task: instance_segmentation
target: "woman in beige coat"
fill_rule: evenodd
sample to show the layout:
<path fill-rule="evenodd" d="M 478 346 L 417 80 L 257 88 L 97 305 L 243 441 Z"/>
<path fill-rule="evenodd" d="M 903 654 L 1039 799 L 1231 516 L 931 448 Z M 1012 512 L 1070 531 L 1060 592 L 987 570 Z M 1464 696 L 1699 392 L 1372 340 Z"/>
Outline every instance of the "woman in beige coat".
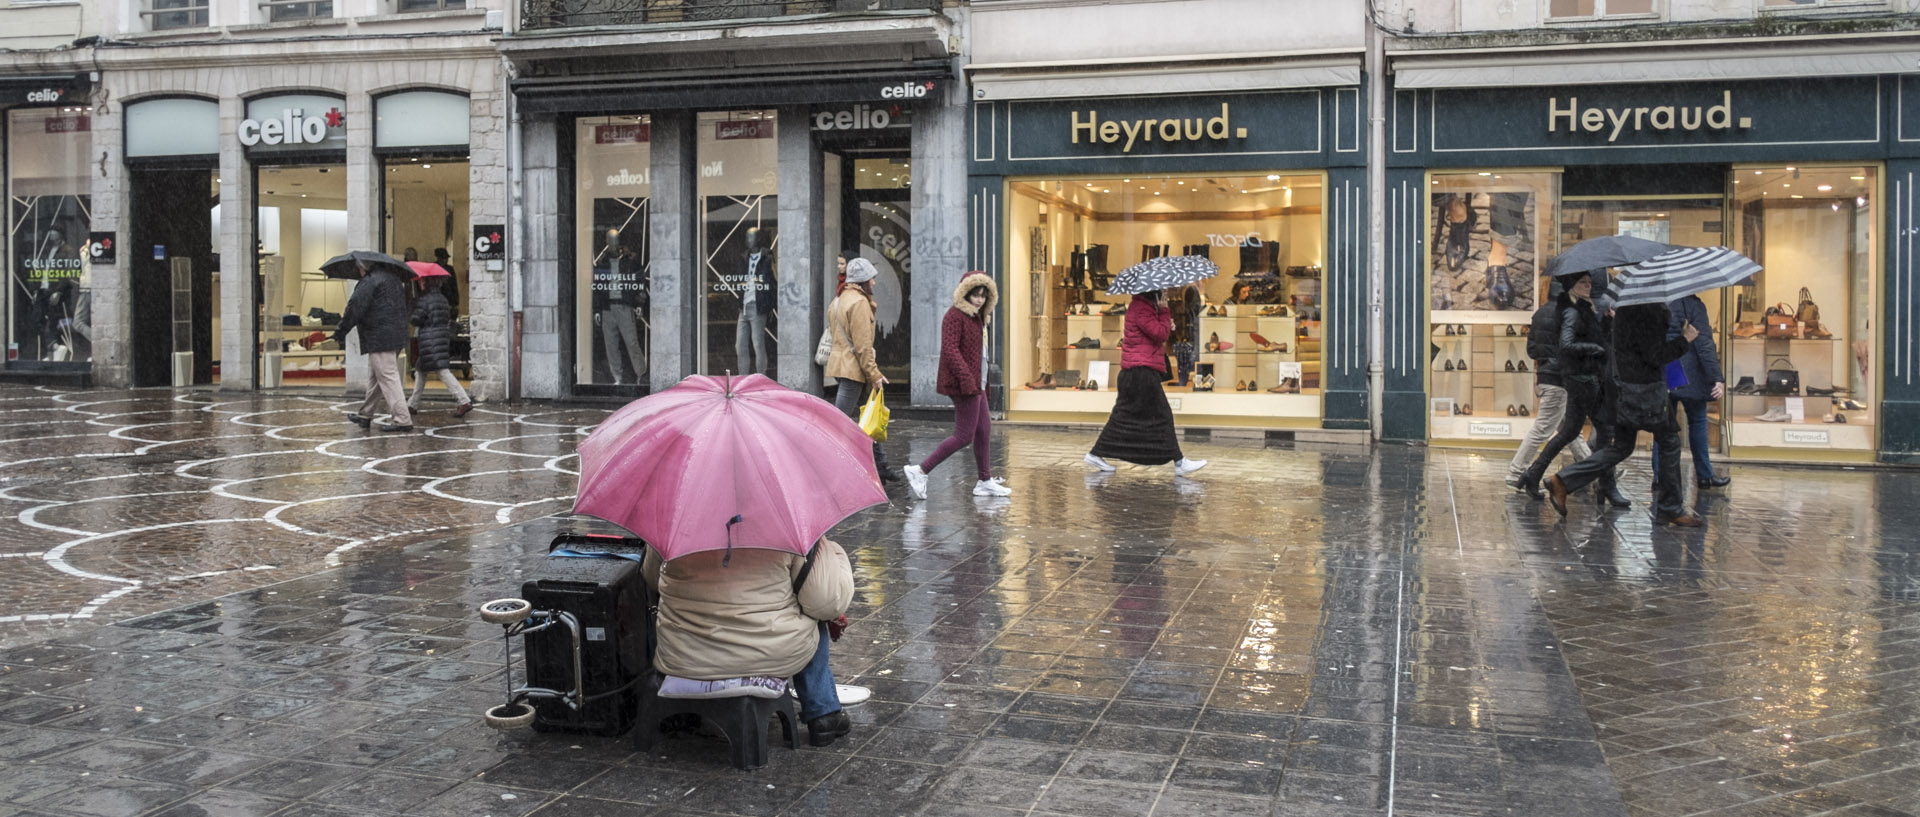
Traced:
<path fill-rule="evenodd" d="M 844 616 L 852 600 L 853 579 L 848 556 L 838 544 L 824 537 L 816 544 L 810 568 L 807 558 L 785 551 L 742 547 L 692 553 L 663 564 L 656 552 L 648 548 L 642 566 L 643 578 L 659 597 L 654 665 L 662 674 L 700 681 L 765 678 L 792 679 L 812 746 L 826 746 L 849 731 L 849 722 L 841 707 L 829 664 L 828 622 Z"/>
<path fill-rule="evenodd" d="M 868 398 L 869 390 L 878 389 L 890 382 L 879 370 L 874 344 L 876 332 L 875 306 L 871 287 L 878 270 L 865 258 L 853 258 L 846 263 L 846 279 L 829 307 L 827 315 L 832 349 L 824 373 L 839 384 L 834 404 L 846 415 L 857 420 L 860 407 Z M 889 468 L 882 448 L 877 441 L 873 445 L 874 463 L 883 481 L 895 482 L 900 476 Z"/>

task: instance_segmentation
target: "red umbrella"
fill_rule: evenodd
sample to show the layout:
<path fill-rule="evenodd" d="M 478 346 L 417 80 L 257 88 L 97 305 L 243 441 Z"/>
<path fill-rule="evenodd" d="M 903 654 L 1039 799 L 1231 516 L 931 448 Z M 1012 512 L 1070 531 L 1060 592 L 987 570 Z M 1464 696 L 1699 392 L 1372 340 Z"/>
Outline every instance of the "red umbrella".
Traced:
<path fill-rule="evenodd" d="M 412 270 L 418 278 L 426 278 L 438 276 L 449 276 L 450 274 L 445 268 L 431 262 L 411 261 L 404 263 Z"/>
<path fill-rule="evenodd" d="M 690 553 L 738 546 L 806 553 L 827 530 L 858 510 L 887 501 L 872 458 L 872 440 L 831 404 L 756 374 L 743 377 L 691 376 L 668 390 L 637 400 L 613 414 L 579 445 L 583 471 L 574 511 L 608 520 L 638 535 L 669 560 Z"/>

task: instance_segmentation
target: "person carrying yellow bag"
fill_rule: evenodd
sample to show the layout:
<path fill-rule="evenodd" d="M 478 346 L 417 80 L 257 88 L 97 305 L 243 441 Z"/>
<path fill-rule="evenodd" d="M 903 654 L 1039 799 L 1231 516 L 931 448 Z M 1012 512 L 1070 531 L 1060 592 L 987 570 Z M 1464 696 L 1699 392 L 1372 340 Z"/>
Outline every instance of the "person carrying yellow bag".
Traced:
<path fill-rule="evenodd" d="M 882 413 L 880 434 L 873 434 L 864 420 L 863 402 L 871 392 L 873 403 L 880 404 L 879 391 L 890 381 L 880 372 L 874 347 L 875 329 L 875 308 L 872 286 L 878 270 L 865 258 L 853 258 L 847 262 L 845 282 L 841 284 L 827 314 L 831 348 L 824 374 L 838 383 L 835 406 L 875 438 L 873 453 L 875 466 L 882 480 L 891 483 L 901 480 L 900 474 L 889 467 L 879 441 L 884 439 L 884 405 L 879 406 Z"/>

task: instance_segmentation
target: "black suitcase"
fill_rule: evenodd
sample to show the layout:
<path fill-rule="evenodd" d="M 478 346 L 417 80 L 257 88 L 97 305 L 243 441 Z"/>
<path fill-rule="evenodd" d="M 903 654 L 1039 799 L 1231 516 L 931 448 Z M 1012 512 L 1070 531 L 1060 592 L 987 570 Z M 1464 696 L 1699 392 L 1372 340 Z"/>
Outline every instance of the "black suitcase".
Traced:
<path fill-rule="evenodd" d="M 650 671 L 645 626 L 646 590 L 638 561 L 623 558 L 550 556 L 522 589 L 522 596 L 534 609 L 570 613 L 581 627 L 581 669 L 584 703 L 577 711 L 558 699 L 535 699 L 535 730 L 579 731 L 614 737 L 627 731 L 636 715 L 639 685 Z M 573 687 L 572 633 L 562 625 L 524 635 L 527 685 L 565 691 Z M 566 534 L 556 538 L 553 545 L 583 551 L 639 553 L 638 546 L 622 546 L 621 538 Z"/>

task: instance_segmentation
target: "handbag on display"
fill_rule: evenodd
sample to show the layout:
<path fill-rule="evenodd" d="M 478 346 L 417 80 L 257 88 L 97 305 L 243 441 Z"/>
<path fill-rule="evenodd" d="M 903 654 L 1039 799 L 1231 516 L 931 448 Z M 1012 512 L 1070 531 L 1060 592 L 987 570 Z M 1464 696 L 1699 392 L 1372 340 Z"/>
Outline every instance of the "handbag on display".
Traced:
<path fill-rule="evenodd" d="M 1772 395 L 1793 395 L 1799 393 L 1800 385 L 1798 371 L 1786 357 L 1779 357 L 1771 362 L 1766 373 L 1766 381 L 1762 393 Z"/>
<path fill-rule="evenodd" d="M 1768 309 L 1765 318 L 1765 337 L 1772 339 L 1789 339 L 1798 337 L 1798 319 L 1792 314 L 1794 310 L 1782 302 Z"/>
<path fill-rule="evenodd" d="M 1803 337 L 1810 339 L 1825 339 L 1833 337 L 1831 332 L 1825 329 L 1821 322 L 1820 309 L 1812 299 L 1808 288 L 1804 287 L 1799 291 L 1799 303 L 1796 313 L 1796 318 L 1801 326 Z"/>

